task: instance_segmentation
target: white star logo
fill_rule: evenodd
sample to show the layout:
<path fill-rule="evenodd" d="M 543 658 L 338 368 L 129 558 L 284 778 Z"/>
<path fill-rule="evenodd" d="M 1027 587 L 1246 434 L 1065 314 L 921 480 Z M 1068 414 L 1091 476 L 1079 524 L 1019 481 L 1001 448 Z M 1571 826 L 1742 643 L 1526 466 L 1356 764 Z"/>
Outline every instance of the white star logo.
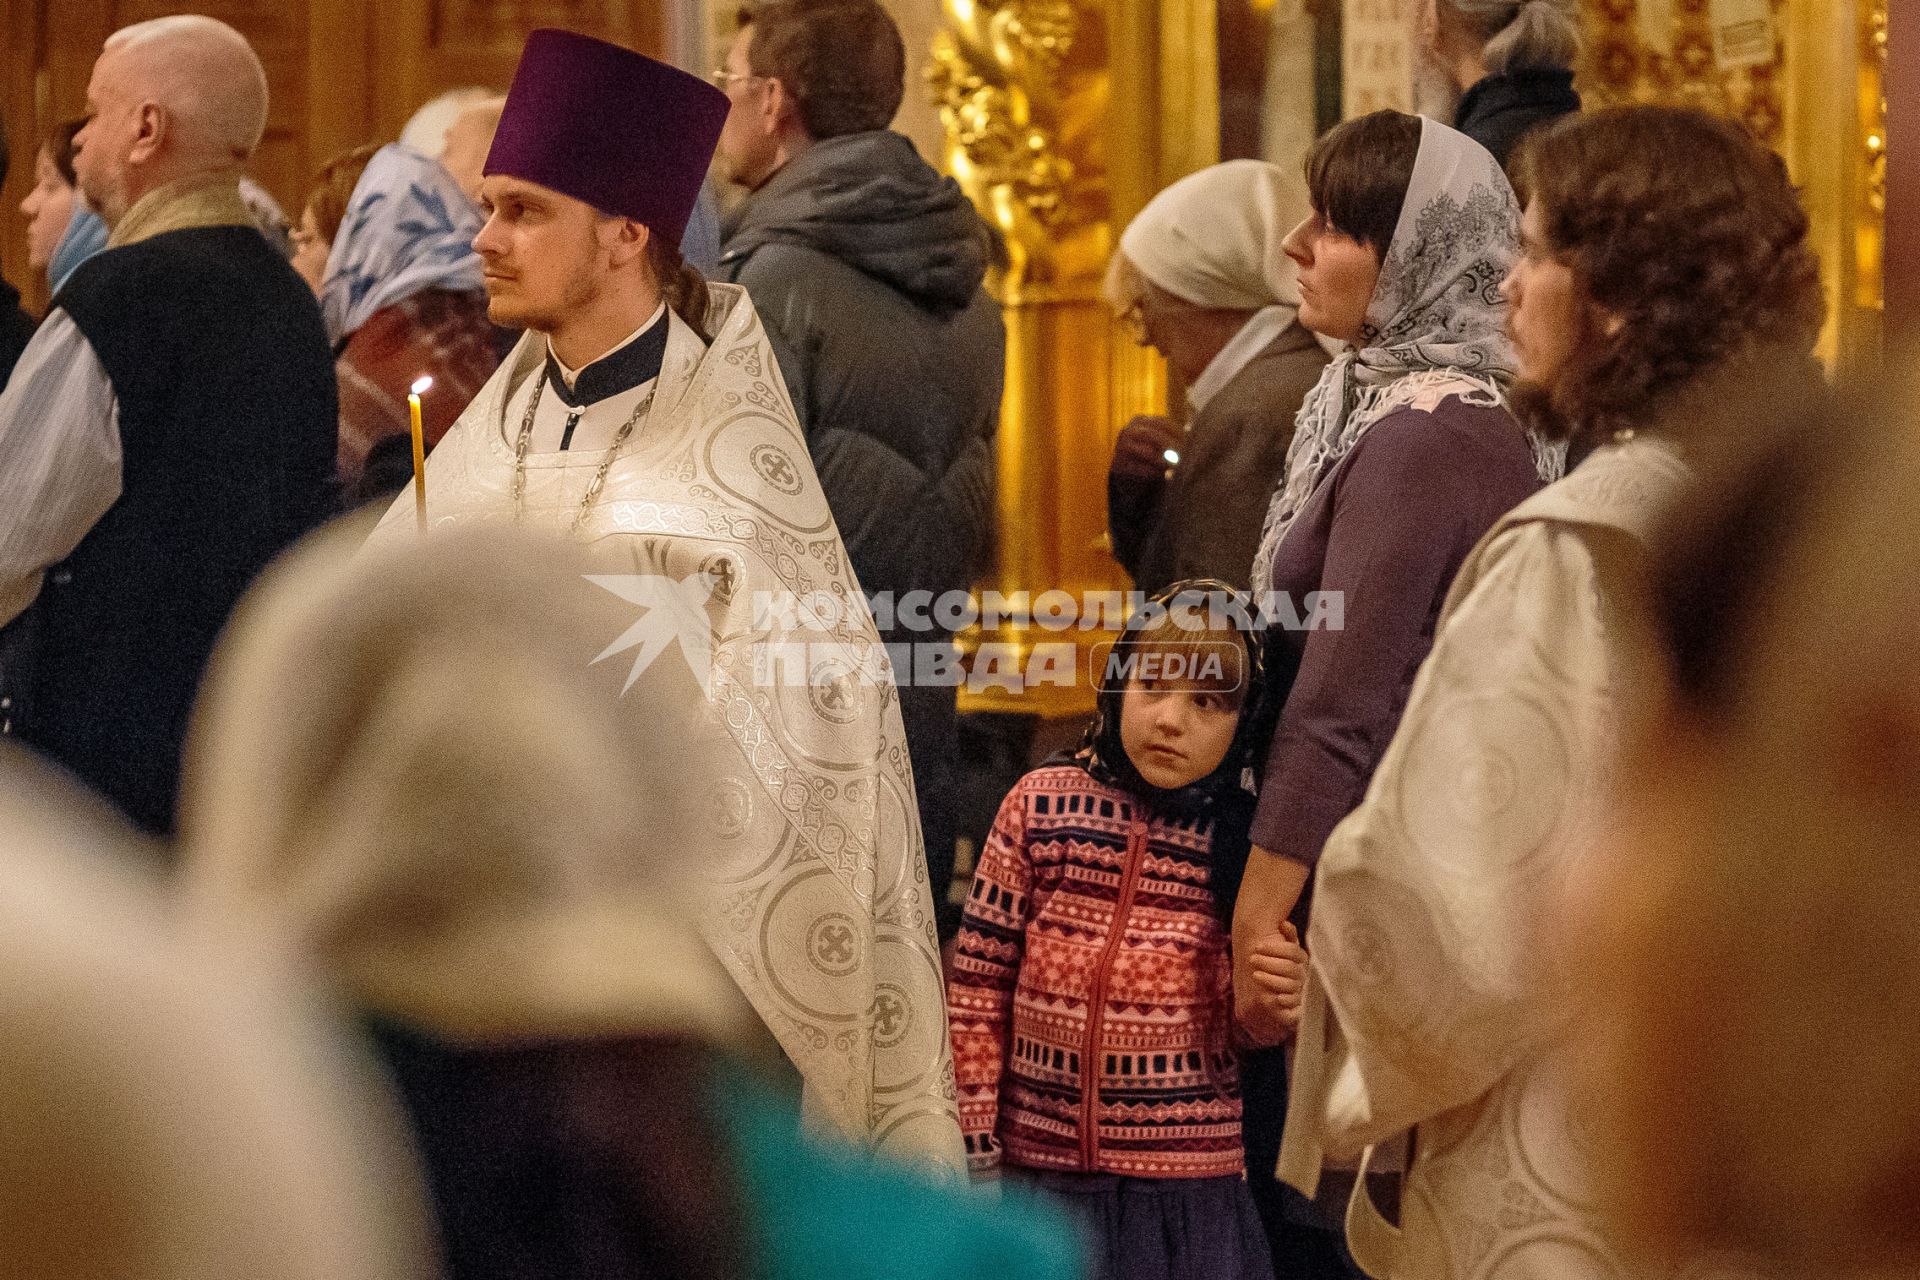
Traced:
<path fill-rule="evenodd" d="M 704 610 L 713 587 L 709 575 L 697 572 L 678 580 L 662 575 L 585 575 L 588 581 L 643 609 L 640 618 L 592 660 L 594 664 L 632 648 L 637 650 L 621 693 L 627 692 L 657 657 L 677 642 L 690 670 L 703 689 L 707 688 L 711 666 L 712 629 Z"/>

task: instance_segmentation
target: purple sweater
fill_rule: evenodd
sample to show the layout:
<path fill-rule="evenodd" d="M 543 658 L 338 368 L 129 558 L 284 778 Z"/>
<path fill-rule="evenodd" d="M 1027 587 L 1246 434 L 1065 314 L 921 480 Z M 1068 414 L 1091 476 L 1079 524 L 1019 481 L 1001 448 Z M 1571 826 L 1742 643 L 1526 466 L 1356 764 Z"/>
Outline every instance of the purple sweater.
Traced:
<path fill-rule="evenodd" d="M 1519 425 L 1504 409 L 1471 406 L 1451 397 L 1429 412 L 1409 408 L 1393 412 L 1371 427 L 1310 498 L 1275 555 L 1272 589 L 1292 595 L 1299 617 L 1307 617 L 1306 592 L 1340 592 L 1345 600 L 1343 629 L 1281 632 L 1277 643 L 1298 659 L 1298 670 L 1275 731 L 1251 834 L 1254 844 L 1312 866 L 1334 827 L 1358 805 L 1402 715 L 1415 674 L 1429 652 L 1443 599 L 1465 556 L 1497 519 L 1540 487 L 1529 446 Z"/>

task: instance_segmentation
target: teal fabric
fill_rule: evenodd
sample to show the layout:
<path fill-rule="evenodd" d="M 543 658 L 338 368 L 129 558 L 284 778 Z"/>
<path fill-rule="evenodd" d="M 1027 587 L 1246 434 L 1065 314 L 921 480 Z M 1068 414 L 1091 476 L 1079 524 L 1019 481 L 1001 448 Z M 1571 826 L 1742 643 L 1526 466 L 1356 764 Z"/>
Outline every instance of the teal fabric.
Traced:
<path fill-rule="evenodd" d="M 800 1134 L 795 1110 L 740 1073 L 732 1073 L 719 1084 L 717 1104 L 749 1209 L 759 1280 L 1077 1280 L 1084 1275 L 1076 1229 L 1055 1212 L 1009 1190 L 1000 1201 L 934 1186 L 910 1172 L 813 1145 Z"/>

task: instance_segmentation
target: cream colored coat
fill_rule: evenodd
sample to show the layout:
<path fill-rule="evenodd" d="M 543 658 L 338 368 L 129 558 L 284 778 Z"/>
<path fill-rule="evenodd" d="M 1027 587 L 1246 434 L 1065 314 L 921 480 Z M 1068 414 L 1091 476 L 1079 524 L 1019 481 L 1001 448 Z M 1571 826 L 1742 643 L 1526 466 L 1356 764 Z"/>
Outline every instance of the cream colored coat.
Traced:
<path fill-rule="evenodd" d="M 1607 448 L 1502 519 L 1463 564 L 1399 728 L 1360 807 L 1334 831 L 1319 861 L 1308 948 L 1313 960 L 1279 1175 L 1311 1195 L 1324 1159 L 1345 1159 L 1415 1132 L 1397 1232 L 1358 1196 L 1347 1217 L 1355 1258 L 1381 1280 L 1586 1280 L 1630 1274 L 1598 1223 L 1589 1193 L 1582 1123 L 1571 1113 L 1556 1078 L 1565 1030 L 1535 926 L 1540 908 L 1571 869 L 1609 775 L 1617 709 L 1630 658 L 1619 610 L 1651 521 L 1687 475 L 1670 446 L 1642 440 Z"/>

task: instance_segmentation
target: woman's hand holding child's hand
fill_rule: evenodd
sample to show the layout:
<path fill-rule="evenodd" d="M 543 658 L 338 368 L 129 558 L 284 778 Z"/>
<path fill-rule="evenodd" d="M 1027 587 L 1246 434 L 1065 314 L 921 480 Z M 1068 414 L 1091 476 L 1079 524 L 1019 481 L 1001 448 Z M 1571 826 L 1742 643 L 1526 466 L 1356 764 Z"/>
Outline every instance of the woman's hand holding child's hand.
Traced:
<path fill-rule="evenodd" d="M 1307 954 L 1300 944 L 1298 933 L 1291 923 L 1283 923 L 1280 930 L 1258 940 L 1244 966 L 1240 966 L 1241 981 L 1235 984 L 1235 1014 L 1245 1032 L 1258 1047 L 1278 1045 L 1291 1035 L 1299 1023 L 1305 988 Z"/>

